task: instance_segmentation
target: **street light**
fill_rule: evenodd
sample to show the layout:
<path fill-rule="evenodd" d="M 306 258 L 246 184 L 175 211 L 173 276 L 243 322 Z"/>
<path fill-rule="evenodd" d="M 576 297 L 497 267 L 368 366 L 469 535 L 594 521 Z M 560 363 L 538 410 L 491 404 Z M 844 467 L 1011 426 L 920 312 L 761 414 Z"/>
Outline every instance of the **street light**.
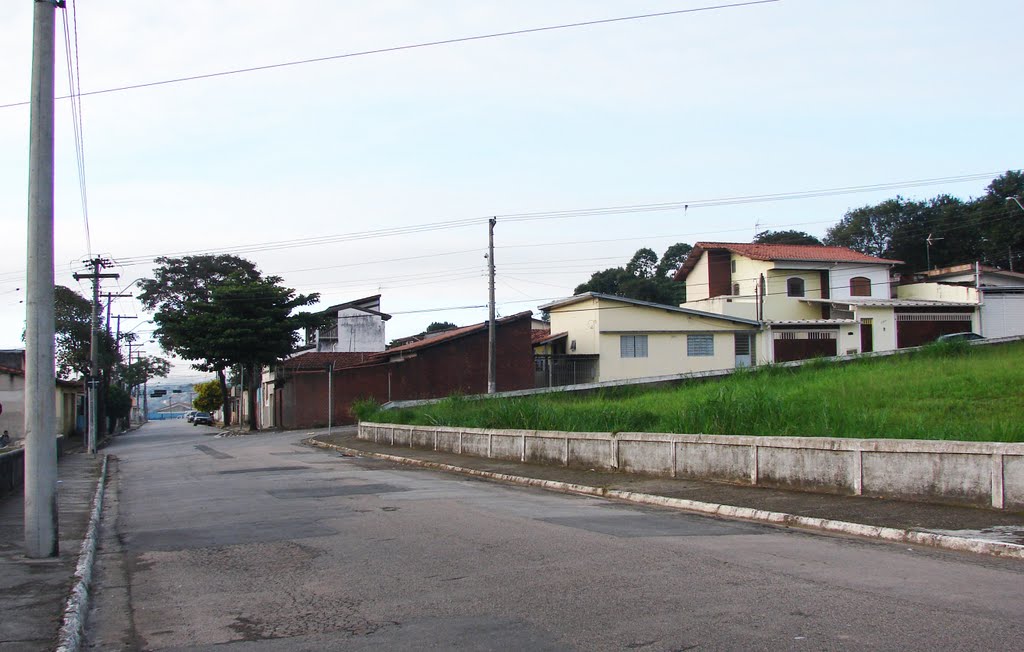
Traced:
<path fill-rule="evenodd" d="M 1020 200 L 1017 196 L 1009 196 L 1005 198 L 1006 202 L 1012 202 L 1016 203 L 1020 207 L 1023 212 L 1024 208 Z"/>

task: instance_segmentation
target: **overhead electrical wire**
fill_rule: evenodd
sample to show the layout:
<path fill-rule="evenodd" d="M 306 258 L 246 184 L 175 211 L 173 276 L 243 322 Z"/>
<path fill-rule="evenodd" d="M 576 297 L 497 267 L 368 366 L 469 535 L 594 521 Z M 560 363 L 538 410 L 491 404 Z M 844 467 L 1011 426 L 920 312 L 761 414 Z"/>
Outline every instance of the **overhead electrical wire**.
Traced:
<path fill-rule="evenodd" d="M 75 0 L 71 0 L 72 17 L 69 25 L 67 5 L 61 13 L 62 19 L 69 92 L 68 98 L 71 99 L 71 111 L 80 196 L 88 257 L 92 258 L 91 236 L 89 222 L 84 149 L 84 125 L 82 117 L 82 109 L 80 87 L 80 72 L 77 21 L 77 10 Z"/>
<path fill-rule="evenodd" d="M 273 241 L 212 249 L 182 251 L 117 258 L 117 262 L 124 267 L 152 263 L 155 258 L 215 254 L 244 254 L 381 238 L 482 225 L 494 216 L 501 222 L 522 222 L 658 211 L 683 210 L 698 208 L 813 198 L 817 197 L 972 181 L 992 178 L 1000 172 L 981 173 L 857 186 L 851 186 L 794 192 L 741 196 L 702 200 L 683 200 L 658 204 L 638 204 L 556 211 L 496 215 L 459 219 L 365 231 Z"/>
<path fill-rule="evenodd" d="M 621 22 L 667 17 L 671 16 L 738 8 L 775 3 L 782 0 L 749 0 L 751 1 L 707 6 L 685 9 L 583 21 L 446 39 L 346 53 L 221 71 L 156 81 L 133 84 L 81 93 L 86 96 L 119 92 L 262 71 L 358 57 L 492 39 Z M 0 104 L 0 109 L 28 105 L 28 101 Z M 73 96 L 63 96 L 55 99 L 67 99 Z"/>

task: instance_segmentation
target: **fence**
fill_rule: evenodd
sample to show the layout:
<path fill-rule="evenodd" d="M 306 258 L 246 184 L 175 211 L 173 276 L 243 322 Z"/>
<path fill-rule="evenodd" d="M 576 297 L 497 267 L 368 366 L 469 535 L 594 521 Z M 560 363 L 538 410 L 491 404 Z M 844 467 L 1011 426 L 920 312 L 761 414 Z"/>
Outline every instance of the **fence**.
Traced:
<path fill-rule="evenodd" d="M 597 382 L 599 375 L 599 355 L 534 355 L 535 375 L 535 387 L 540 388 L 573 385 Z"/>
<path fill-rule="evenodd" d="M 358 438 L 398 446 L 438 450 L 489 458 L 725 482 L 830 493 L 992 507 L 999 509 L 1024 509 L 1024 443 L 981 443 L 952 441 L 729 436 L 646 433 L 582 433 L 524 430 L 499 430 L 360 423 Z"/>

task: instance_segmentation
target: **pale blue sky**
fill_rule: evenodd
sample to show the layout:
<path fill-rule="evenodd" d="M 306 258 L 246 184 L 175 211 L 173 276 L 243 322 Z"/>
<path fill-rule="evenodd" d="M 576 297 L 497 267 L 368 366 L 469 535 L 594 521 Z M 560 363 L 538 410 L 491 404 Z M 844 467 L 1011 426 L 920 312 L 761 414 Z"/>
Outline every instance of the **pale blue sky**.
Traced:
<path fill-rule="evenodd" d="M 505 315 L 570 293 L 594 271 L 626 262 L 641 245 L 661 251 L 674 242 L 710 239 L 747 241 L 760 228 L 800 228 L 820 236 L 849 209 L 893 196 L 980 195 L 988 180 L 813 199 L 561 220 L 503 223 L 500 216 L 514 213 L 757 195 L 1002 171 L 1021 168 L 1023 91 L 1019 81 L 1024 3 L 1011 0 L 785 0 L 772 4 L 618 23 L 382 54 L 82 98 L 92 251 L 119 259 L 480 217 L 477 227 L 243 254 L 302 292 L 322 292 L 324 305 L 380 292 L 384 310 L 397 314 L 388 325 L 388 338 L 416 333 L 433 320 L 474 323 L 486 319 L 486 309 L 404 314 L 412 311 L 486 303 L 486 216 L 497 215 L 498 301 Z M 302 4 L 262 1 L 135 3 L 95 0 L 77 3 L 82 90 L 86 91 L 215 71 L 491 32 L 712 5 L 692 0 L 375 1 Z M 0 225 L 4 234 L 0 279 L 0 348 L 20 347 L 25 239 L 28 110 L 0 108 Z M 60 102 L 57 119 L 57 280 L 67 285 L 86 249 L 68 105 Z M 0 5 L 0 104 L 27 99 L 31 45 L 31 0 Z M 146 264 L 119 268 L 122 284 L 150 273 Z M 466 253 L 387 263 L 376 261 L 453 251 Z M 121 300 L 114 312 L 142 315 L 132 301 Z M 59 48 L 58 89 L 68 86 Z"/>

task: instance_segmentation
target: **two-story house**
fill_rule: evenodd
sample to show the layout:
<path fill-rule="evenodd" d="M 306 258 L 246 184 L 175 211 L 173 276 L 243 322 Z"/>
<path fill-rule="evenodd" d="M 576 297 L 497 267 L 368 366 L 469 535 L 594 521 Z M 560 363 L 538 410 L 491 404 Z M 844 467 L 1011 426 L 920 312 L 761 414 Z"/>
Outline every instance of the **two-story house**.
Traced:
<path fill-rule="evenodd" d="M 976 304 L 960 300 L 893 298 L 891 272 L 901 261 L 877 258 L 842 247 L 740 243 L 698 242 L 673 278 L 687 286 L 687 301 L 683 306 L 710 312 L 753 319 L 761 323 L 773 362 L 902 348 L 924 344 L 945 333 L 976 330 Z"/>

